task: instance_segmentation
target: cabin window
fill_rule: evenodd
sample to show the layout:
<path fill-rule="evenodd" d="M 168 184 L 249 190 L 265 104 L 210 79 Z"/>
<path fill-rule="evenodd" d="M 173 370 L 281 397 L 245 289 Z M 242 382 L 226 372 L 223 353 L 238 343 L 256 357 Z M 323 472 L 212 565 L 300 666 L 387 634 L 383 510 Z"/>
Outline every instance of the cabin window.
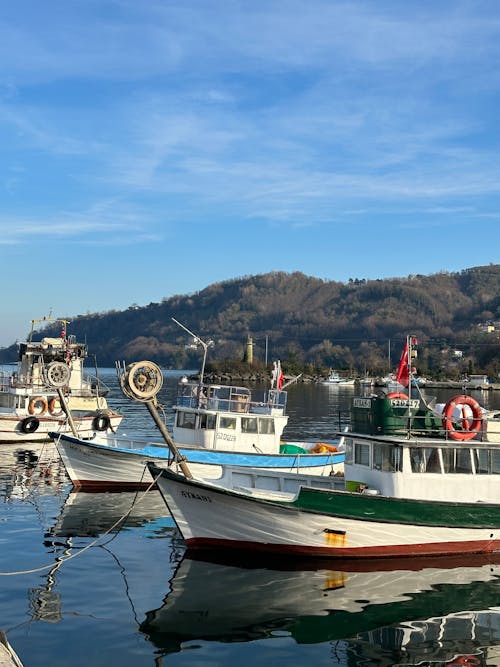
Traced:
<path fill-rule="evenodd" d="M 490 451 L 485 449 L 483 450 L 473 450 L 474 458 L 474 462 L 476 474 L 490 474 Z"/>
<path fill-rule="evenodd" d="M 373 444 L 373 469 L 380 470 L 386 472 L 392 472 L 401 471 L 401 461 L 400 448 L 389 444 Z"/>
<path fill-rule="evenodd" d="M 365 443 L 361 443 L 357 442 L 354 448 L 354 463 L 359 465 L 370 466 L 370 448 L 369 444 Z"/>
<path fill-rule="evenodd" d="M 274 419 L 259 418 L 259 433 L 262 434 L 274 434 L 275 431 L 274 426 Z"/>
<path fill-rule="evenodd" d="M 236 428 L 236 418 L 225 417 L 221 417 L 219 425 L 221 429 L 228 429 L 235 430 Z"/>
<path fill-rule="evenodd" d="M 345 446 L 345 464 L 352 465 L 354 461 L 354 453 L 353 440 L 349 438 L 346 438 L 344 442 Z"/>
<path fill-rule="evenodd" d="M 195 429 L 195 420 L 196 416 L 195 413 L 179 411 L 177 415 L 177 426 L 182 428 Z"/>
<path fill-rule="evenodd" d="M 199 426 L 201 429 L 214 430 L 216 426 L 216 416 L 212 414 L 200 414 Z"/>
<path fill-rule="evenodd" d="M 439 450 L 436 448 L 412 448 L 410 457 L 411 461 L 411 466 L 412 472 L 417 473 L 427 472 L 432 473 L 441 473 L 441 467 L 439 457 Z"/>
<path fill-rule="evenodd" d="M 492 458 L 492 462 L 491 471 L 494 474 L 500 474 L 500 452 L 497 450 L 493 450 L 491 453 Z"/>
<path fill-rule="evenodd" d="M 472 467 L 470 449 L 466 447 L 454 448 L 450 449 L 446 448 L 442 448 L 443 468 L 445 473 L 472 474 Z"/>
<path fill-rule="evenodd" d="M 248 418 L 242 417 L 241 424 L 241 429 L 242 433 L 253 433 L 251 434 L 257 433 L 258 429 L 257 420 L 256 418 Z"/>
<path fill-rule="evenodd" d="M 500 452 L 494 450 L 482 449 L 473 450 L 474 461 L 476 474 L 500 474 Z"/>

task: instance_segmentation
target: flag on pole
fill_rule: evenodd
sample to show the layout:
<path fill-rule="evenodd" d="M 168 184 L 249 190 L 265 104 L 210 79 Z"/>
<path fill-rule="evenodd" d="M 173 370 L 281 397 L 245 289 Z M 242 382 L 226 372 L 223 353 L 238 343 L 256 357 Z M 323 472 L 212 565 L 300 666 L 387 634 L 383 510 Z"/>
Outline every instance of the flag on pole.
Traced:
<path fill-rule="evenodd" d="M 409 383 L 409 378 L 408 355 L 408 340 L 406 340 L 400 359 L 396 377 L 396 381 L 403 386 L 407 387 Z"/>
<path fill-rule="evenodd" d="M 415 337 L 411 337 L 411 339 L 407 338 L 401 356 L 397 372 L 396 379 L 398 383 L 405 387 L 409 386 L 410 376 L 410 371 L 412 374 L 416 373 L 416 367 L 410 367 L 411 360 L 409 358 L 410 355 L 409 350 L 409 341 L 412 347 L 417 345 L 417 340 Z M 416 350 L 412 350 L 412 357 L 416 355 Z"/>
<path fill-rule="evenodd" d="M 271 383 L 271 388 L 281 389 L 284 383 L 285 378 L 283 373 L 282 373 L 280 361 L 279 360 L 273 363 L 273 367 Z"/>
<path fill-rule="evenodd" d="M 282 373 L 280 362 L 278 362 L 279 366 L 279 373 L 277 383 L 277 387 L 280 391 L 282 389 L 284 382 L 285 377 L 284 376 L 283 371 Z"/>

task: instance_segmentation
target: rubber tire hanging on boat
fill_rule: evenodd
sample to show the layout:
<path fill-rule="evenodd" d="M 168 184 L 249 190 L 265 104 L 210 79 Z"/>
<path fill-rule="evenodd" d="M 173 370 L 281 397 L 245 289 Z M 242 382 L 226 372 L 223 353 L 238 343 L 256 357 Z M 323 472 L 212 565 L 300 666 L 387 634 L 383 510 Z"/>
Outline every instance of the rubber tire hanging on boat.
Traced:
<path fill-rule="evenodd" d="M 32 416 L 26 418 L 21 422 L 20 429 L 23 433 L 33 433 L 39 428 L 40 422 L 37 417 Z"/>
<path fill-rule="evenodd" d="M 474 438 L 481 428 L 482 420 L 482 412 L 480 404 L 473 398 L 467 395 L 458 395 L 448 401 L 443 410 L 443 426 L 452 439 L 459 441 L 466 441 Z M 471 408 L 473 416 L 472 424 L 469 424 L 467 419 L 453 418 L 453 410 L 460 405 L 467 405 Z M 462 421 L 463 430 L 456 431 L 453 422 Z"/>
<path fill-rule="evenodd" d="M 95 431 L 106 431 L 110 428 L 111 424 L 110 417 L 106 414 L 99 413 L 93 418 L 92 426 Z"/>

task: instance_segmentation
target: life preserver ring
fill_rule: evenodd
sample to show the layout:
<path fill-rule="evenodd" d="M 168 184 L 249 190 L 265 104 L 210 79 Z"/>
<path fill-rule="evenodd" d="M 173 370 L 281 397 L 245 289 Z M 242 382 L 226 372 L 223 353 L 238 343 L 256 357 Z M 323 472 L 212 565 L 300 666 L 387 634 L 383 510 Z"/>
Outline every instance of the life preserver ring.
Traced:
<path fill-rule="evenodd" d="M 333 453 L 338 451 L 337 447 L 322 442 L 318 442 L 310 451 L 312 453 L 326 453 L 331 452 Z"/>
<path fill-rule="evenodd" d="M 48 407 L 49 413 L 53 416 L 58 416 L 62 415 L 63 411 L 60 399 L 53 397 L 48 403 Z"/>
<path fill-rule="evenodd" d="M 33 417 L 28 417 L 24 419 L 21 423 L 20 428 L 23 433 L 34 433 L 38 428 L 40 423 L 37 417 L 31 416 Z"/>
<path fill-rule="evenodd" d="M 470 396 L 466 395 L 458 395 L 448 401 L 443 410 L 443 426 L 452 439 L 459 441 L 466 441 L 475 437 L 481 427 L 482 421 L 482 409 L 478 402 Z M 453 418 L 453 412 L 456 407 L 461 405 L 466 405 L 471 408 L 473 419 L 472 424 L 465 417 L 461 419 Z M 462 425 L 462 430 L 456 430 L 454 422 L 461 421 Z"/>
<path fill-rule="evenodd" d="M 29 401 L 28 411 L 30 415 L 35 415 L 40 416 L 45 414 L 47 410 L 48 406 L 46 398 L 42 396 L 38 396 L 33 398 Z"/>
<path fill-rule="evenodd" d="M 402 392 L 392 392 L 388 394 L 387 393 L 387 398 L 390 399 L 395 399 L 406 400 L 410 399 L 408 395 Z"/>
<path fill-rule="evenodd" d="M 106 431 L 110 428 L 111 424 L 110 418 L 107 414 L 97 413 L 93 420 L 92 426 L 95 431 Z"/>

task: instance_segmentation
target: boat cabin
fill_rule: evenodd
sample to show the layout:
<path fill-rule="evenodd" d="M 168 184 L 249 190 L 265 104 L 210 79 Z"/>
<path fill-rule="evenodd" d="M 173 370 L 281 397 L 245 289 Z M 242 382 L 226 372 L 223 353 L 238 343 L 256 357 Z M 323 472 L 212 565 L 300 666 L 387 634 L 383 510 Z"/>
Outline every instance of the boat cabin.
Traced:
<path fill-rule="evenodd" d="M 352 418 L 352 431 L 345 439 L 345 461 L 344 468 L 347 490 L 408 499 L 437 500 L 453 502 L 497 502 L 500 495 L 500 440 L 489 437 L 487 429 L 477 433 L 473 439 L 458 441 L 449 437 L 443 426 L 442 419 L 432 411 L 422 407 L 417 399 L 390 399 L 383 397 L 354 398 Z"/>
<path fill-rule="evenodd" d="M 252 451 L 264 453 L 279 453 L 281 436 L 289 418 L 285 413 L 287 396 L 286 391 L 274 389 L 252 391 L 245 387 L 209 384 L 185 381 L 179 383 L 177 399 L 174 408 L 174 419 L 173 432 L 174 440 L 180 445 L 232 451 Z"/>

